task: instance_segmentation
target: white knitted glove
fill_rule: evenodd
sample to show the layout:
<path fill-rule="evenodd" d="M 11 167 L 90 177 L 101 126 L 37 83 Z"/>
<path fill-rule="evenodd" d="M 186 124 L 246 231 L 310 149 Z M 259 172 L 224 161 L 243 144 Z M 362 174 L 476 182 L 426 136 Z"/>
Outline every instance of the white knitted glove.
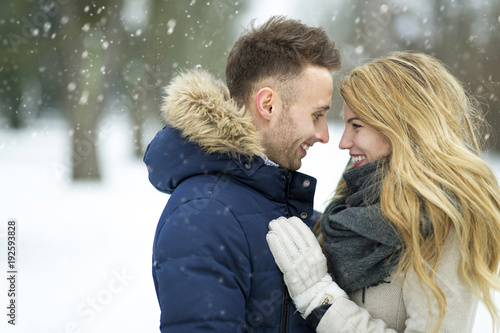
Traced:
<path fill-rule="evenodd" d="M 302 317 L 305 318 L 318 306 L 332 303 L 334 299 L 341 297 L 347 298 L 346 293 L 335 283 L 327 272 L 327 268 L 326 259 L 316 238 L 312 232 L 305 223 L 296 217 L 287 218 L 281 217 L 269 223 L 269 231 L 266 237 L 269 246 L 276 262 L 278 266 L 284 275 L 284 280 L 287 286 L 290 295 Z"/>

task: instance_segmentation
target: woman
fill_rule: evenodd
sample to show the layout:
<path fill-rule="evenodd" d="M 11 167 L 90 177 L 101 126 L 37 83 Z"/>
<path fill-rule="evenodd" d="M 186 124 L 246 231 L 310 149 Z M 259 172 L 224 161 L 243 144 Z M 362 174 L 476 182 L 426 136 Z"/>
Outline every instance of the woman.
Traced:
<path fill-rule="evenodd" d="M 438 60 L 424 54 L 398 52 L 355 69 L 339 83 L 340 92 L 345 102 L 343 112 L 345 130 L 339 145 L 341 149 L 350 149 L 351 160 L 317 229 L 321 229 L 319 240 L 328 259 L 328 266 L 336 282 L 327 273 L 326 260 L 313 234 L 296 218 L 273 220 L 269 226 L 268 243 L 284 276 L 291 296 L 302 315 L 317 332 L 471 332 L 478 300 L 483 302 L 493 318 L 494 327 L 498 327 L 499 317 L 492 296 L 493 290 L 500 290 L 499 270 L 500 252 L 500 191 L 493 172 L 480 157 L 480 125 L 482 120 L 477 103 L 467 95 L 460 84 Z"/>

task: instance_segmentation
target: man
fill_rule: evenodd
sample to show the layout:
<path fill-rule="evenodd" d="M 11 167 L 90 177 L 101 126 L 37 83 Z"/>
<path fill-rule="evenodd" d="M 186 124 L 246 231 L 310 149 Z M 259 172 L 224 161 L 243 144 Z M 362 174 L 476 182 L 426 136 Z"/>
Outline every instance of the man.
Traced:
<path fill-rule="evenodd" d="M 159 132 L 149 146 L 144 159 L 148 167 L 150 181 L 159 190 L 171 195 L 158 224 L 153 247 L 153 275 L 161 312 L 161 331 L 166 332 L 310 332 L 290 300 L 280 272 L 265 242 L 269 221 L 281 216 L 298 216 L 310 227 L 312 223 L 313 201 L 316 179 L 297 172 L 309 147 L 317 142 L 326 143 L 329 138 L 325 116 L 330 106 L 333 87 L 331 72 L 340 68 L 339 52 L 323 30 L 279 17 L 273 17 L 258 28 L 252 27 L 238 39 L 228 57 L 226 75 L 229 92 L 223 83 L 201 70 L 190 71 L 179 76 L 168 86 L 163 113 L 166 127 Z"/>

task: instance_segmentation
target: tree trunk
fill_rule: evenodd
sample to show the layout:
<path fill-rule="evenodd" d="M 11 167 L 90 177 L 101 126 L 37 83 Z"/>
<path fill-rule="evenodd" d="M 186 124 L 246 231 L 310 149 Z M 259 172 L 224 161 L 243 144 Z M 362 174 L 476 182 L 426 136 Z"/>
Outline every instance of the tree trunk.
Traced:
<path fill-rule="evenodd" d="M 66 110 L 72 131 L 72 180 L 101 180 L 101 175 L 98 156 L 99 139 L 98 126 L 99 119 L 105 109 L 106 99 L 110 94 L 108 90 L 107 78 L 115 68 L 115 62 L 118 62 L 117 54 L 121 43 L 120 38 L 115 36 L 120 34 L 122 30 L 119 18 L 122 6 L 122 1 L 114 1 L 112 5 L 97 7 L 91 2 L 78 4 L 61 6 L 61 16 L 72 17 L 65 26 L 61 44 L 66 61 L 64 75 L 65 86 L 68 91 Z M 79 37 L 77 31 L 83 31 Z"/>

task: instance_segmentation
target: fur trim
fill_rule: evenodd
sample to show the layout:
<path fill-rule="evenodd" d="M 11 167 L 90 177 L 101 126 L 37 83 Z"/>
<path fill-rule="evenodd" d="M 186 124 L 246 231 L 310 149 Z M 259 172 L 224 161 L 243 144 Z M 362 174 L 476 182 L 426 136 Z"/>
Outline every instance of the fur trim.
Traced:
<path fill-rule="evenodd" d="M 246 114 L 244 108 L 239 109 L 235 101 L 231 99 L 227 87 L 219 80 L 206 71 L 197 69 L 182 73 L 174 79 L 166 89 L 166 95 L 162 109 L 162 117 L 167 124 L 181 131 L 182 135 L 190 141 L 197 143 L 208 153 L 216 153 L 229 154 L 236 157 L 245 156 L 264 156 L 264 151 L 260 143 L 259 134 L 253 124 L 250 116 Z"/>

